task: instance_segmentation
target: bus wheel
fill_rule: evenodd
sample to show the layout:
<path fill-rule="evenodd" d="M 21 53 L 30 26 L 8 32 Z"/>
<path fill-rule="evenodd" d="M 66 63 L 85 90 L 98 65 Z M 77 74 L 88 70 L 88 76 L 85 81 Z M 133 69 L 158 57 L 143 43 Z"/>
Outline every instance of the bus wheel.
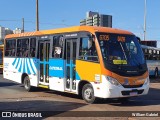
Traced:
<path fill-rule="evenodd" d="M 24 87 L 29 93 L 32 89 L 32 86 L 30 84 L 30 80 L 28 76 L 27 75 L 24 79 Z"/>
<path fill-rule="evenodd" d="M 91 84 L 85 84 L 83 87 L 82 92 L 82 96 L 84 100 L 88 103 L 94 103 L 96 101 L 96 97 L 94 96 L 94 92 L 93 88 Z"/>
<path fill-rule="evenodd" d="M 155 75 L 154 75 L 156 79 L 158 76 L 158 68 L 156 68 L 155 71 Z"/>

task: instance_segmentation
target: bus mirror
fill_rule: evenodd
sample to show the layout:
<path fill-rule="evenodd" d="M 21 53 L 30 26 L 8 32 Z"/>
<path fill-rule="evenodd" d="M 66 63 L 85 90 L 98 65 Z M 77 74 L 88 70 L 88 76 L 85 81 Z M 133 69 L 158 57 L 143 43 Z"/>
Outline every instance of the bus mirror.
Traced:
<path fill-rule="evenodd" d="M 93 34 L 89 34 L 88 37 L 89 37 L 88 44 L 88 49 L 90 49 L 92 47 L 94 39 L 95 38 Z"/>
<path fill-rule="evenodd" d="M 94 35 L 92 34 L 90 34 L 86 35 L 90 38 L 88 39 L 92 39 L 93 40 L 94 39 Z"/>
<path fill-rule="evenodd" d="M 88 42 L 88 48 L 89 50 L 92 46 L 92 44 L 93 40 L 91 39 L 89 39 Z"/>
<path fill-rule="evenodd" d="M 141 42 L 141 41 L 140 37 L 136 36 L 137 39 L 140 44 Z"/>

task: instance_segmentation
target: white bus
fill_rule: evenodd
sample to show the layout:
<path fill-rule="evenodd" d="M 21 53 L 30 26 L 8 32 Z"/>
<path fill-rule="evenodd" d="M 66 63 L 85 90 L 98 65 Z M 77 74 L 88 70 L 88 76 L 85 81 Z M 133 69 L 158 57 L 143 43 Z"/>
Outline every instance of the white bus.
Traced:
<path fill-rule="evenodd" d="M 156 77 L 157 78 L 160 74 L 160 48 L 152 47 L 144 45 L 141 45 L 142 48 L 144 53 L 144 56 L 146 60 L 149 72 L 149 75 L 152 76 Z"/>

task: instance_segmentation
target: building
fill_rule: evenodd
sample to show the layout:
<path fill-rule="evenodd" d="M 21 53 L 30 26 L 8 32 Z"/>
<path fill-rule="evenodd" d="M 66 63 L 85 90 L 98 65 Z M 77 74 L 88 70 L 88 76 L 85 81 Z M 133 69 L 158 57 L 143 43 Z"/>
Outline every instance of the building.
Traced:
<path fill-rule="evenodd" d="M 12 34 L 13 34 L 13 30 L 9 29 L 10 28 L 5 28 L 5 35 Z"/>
<path fill-rule="evenodd" d="M 0 25 L 0 42 L 4 42 L 3 41 L 6 35 L 10 34 L 14 34 L 13 33 L 15 34 L 24 32 L 19 28 L 14 29 L 16 30 L 12 30 L 8 28 L 2 27 Z"/>
<path fill-rule="evenodd" d="M 112 27 L 112 16 L 111 15 L 107 15 L 99 14 L 98 12 L 94 12 L 90 11 L 86 13 L 86 19 L 81 20 L 80 23 L 81 27 L 82 25 L 93 26 L 97 26 L 108 27 Z"/>
<path fill-rule="evenodd" d="M 11 34 L 13 34 L 13 31 L 11 29 L 3 27 L 0 26 L 0 41 L 3 41 L 6 35 Z"/>
<path fill-rule="evenodd" d="M 22 33 L 22 29 L 18 28 L 17 27 L 14 31 L 13 29 L 13 33 L 16 34 Z"/>
<path fill-rule="evenodd" d="M 5 28 L 0 26 L 0 41 L 3 41 L 5 37 Z"/>

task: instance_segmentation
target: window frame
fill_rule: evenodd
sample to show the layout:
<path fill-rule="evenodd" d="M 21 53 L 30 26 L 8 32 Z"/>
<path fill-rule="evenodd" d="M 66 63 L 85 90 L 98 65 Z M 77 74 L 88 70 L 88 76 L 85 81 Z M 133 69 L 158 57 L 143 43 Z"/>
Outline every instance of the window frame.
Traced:
<path fill-rule="evenodd" d="M 35 58 L 37 55 L 37 51 L 38 47 L 37 49 L 38 43 L 38 39 L 37 38 L 39 37 L 33 36 L 29 37 L 23 37 L 15 38 L 5 39 L 4 52 L 4 57 L 8 57 L 13 58 L 11 57 L 22 58 L 26 58 L 26 56 L 21 55 L 23 56 L 17 56 L 17 41 L 20 40 L 28 39 L 28 54 L 27 58 Z M 6 47 L 7 49 L 6 44 L 7 46 L 6 42 L 10 40 L 15 40 L 15 48 L 14 46 L 15 51 L 15 55 L 13 56 L 6 56 Z M 35 48 L 35 56 L 34 57 L 30 56 L 30 45 L 31 41 L 30 43 L 31 39 L 35 39 L 35 45 L 36 43 Z"/>

